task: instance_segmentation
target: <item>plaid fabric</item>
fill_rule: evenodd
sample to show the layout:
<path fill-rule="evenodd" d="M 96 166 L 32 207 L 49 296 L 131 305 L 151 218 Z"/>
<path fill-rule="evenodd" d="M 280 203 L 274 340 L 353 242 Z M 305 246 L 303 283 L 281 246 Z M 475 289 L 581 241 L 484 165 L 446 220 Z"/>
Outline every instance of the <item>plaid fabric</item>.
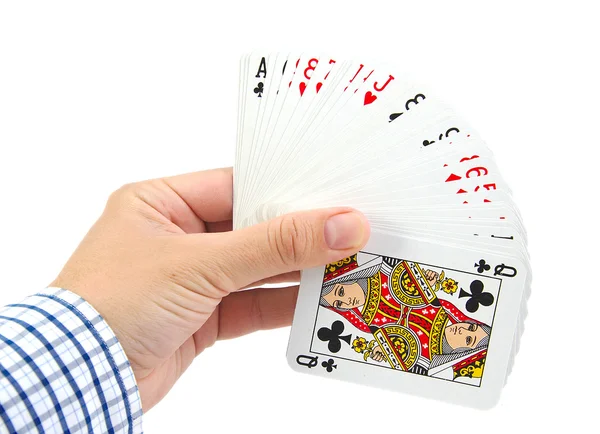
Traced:
<path fill-rule="evenodd" d="M 22 303 L 9 305 L 0 310 L 0 432 L 37 433 L 138 433 L 142 432 L 142 408 L 135 377 L 124 352 L 113 332 L 95 309 L 74 293 L 59 288 L 49 288 L 25 299 Z"/>

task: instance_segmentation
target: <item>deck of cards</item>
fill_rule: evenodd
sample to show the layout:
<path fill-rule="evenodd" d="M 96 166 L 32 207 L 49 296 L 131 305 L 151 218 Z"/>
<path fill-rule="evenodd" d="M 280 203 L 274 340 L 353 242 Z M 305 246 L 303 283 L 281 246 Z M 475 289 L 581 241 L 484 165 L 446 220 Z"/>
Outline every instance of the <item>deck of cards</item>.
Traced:
<path fill-rule="evenodd" d="M 293 211 L 336 206 L 352 206 L 367 215 L 373 234 L 364 250 L 338 262 L 303 271 L 287 354 L 289 363 L 296 371 L 378 387 L 477 408 L 489 408 L 497 403 L 519 347 L 531 281 L 526 234 L 517 208 L 486 144 L 452 109 L 423 86 L 414 84 L 393 68 L 329 56 L 286 53 L 253 53 L 241 59 L 236 155 L 234 170 L 234 228 L 241 228 Z"/>

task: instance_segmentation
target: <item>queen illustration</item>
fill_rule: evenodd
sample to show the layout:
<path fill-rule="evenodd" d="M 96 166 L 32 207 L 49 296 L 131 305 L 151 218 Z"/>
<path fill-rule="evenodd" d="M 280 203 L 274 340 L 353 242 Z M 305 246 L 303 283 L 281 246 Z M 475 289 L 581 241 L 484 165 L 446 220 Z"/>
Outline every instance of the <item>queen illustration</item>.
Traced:
<path fill-rule="evenodd" d="M 441 290 L 450 295 L 455 293 L 458 288 L 458 282 L 447 276 L 443 270 L 439 273 L 430 269 L 424 269 L 418 263 L 359 252 L 353 256 L 332 264 L 327 265 L 319 305 L 338 313 L 357 329 L 372 334 L 372 341 L 359 336 L 351 343 L 355 351 L 362 354 L 365 361 L 371 361 L 387 365 L 394 369 L 450 380 L 456 380 L 476 385 L 480 383 L 486 356 L 491 327 L 467 316 L 449 301 L 437 297 L 436 292 Z"/>

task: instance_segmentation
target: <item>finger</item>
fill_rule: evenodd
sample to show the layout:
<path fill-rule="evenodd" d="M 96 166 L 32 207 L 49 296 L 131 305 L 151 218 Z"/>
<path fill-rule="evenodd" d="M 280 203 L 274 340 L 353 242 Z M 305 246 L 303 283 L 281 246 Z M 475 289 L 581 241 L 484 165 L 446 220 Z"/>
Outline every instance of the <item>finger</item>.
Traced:
<path fill-rule="evenodd" d="M 233 223 L 232 225 L 232 220 L 226 220 L 228 221 L 208 222 L 205 223 L 207 233 L 208 232 L 213 232 L 211 233 L 220 232 L 224 232 L 231 231 L 232 229 Z"/>
<path fill-rule="evenodd" d="M 197 172 L 171 177 L 164 178 L 165 183 L 179 196 L 200 219 L 206 222 L 217 222 L 231 220 L 232 216 L 232 168 L 213 169 L 212 170 Z"/>
<path fill-rule="evenodd" d="M 291 325 L 298 292 L 298 286 L 279 288 L 262 288 L 234 293 L 224 298 L 219 307 L 219 329 L 218 336 L 219 340 L 234 338 L 260 330 L 266 330 Z"/>
<path fill-rule="evenodd" d="M 300 277 L 300 271 L 294 271 L 292 272 L 284 273 L 279 275 L 270 277 L 251 284 L 242 289 L 261 286 L 267 284 L 295 283 L 295 284 L 299 283 Z"/>
<path fill-rule="evenodd" d="M 231 291 L 272 276 L 333 262 L 354 254 L 366 244 L 370 233 L 368 223 L 363 214 L 350 208 L 331 208 L 293 213 L 254 226 L 231 232 L 203 235 L 202 240 L 205 249 L 207 242 L 213 246 L 210 264 L 206 264 L 206 250 L 201 252 L 192 244 L 192 254 L 205 263 L 204 268 L 213 267 L 211 279 L 216 279 L 224 289 Z"/>

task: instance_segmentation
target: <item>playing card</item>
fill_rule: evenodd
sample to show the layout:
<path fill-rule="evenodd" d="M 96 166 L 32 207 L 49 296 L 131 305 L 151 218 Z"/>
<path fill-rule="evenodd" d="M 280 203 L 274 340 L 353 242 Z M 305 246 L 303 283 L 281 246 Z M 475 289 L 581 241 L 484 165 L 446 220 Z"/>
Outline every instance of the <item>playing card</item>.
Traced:
<path fill-rule="evenodd" d="M 482 408 L 495 404 L 518 351 L 532 286 L 525 225 L 491 150 L 478 132 L 430 89 L 408 78 L 408 73 L 389 65 L 342 59 L 328 53 L 254 53 L 241 59 L 236 161 L 234 171 L 234 228 L 242 228 L 289 212 L 347 205 L 361 211 L 368 219 L 374 236 L 362 252 L 331 265 L 304 271 L 288 352 L 289 363 L 297 370 Z"/>
<path fill-rule="evenodd" d="M 527 270 L 517 258 L 483 253 L 473 250 L 427 243 L 408 238 L 375 233 L 361 252 L 332 264 L 304 271 L 288 348 L 288 362 L 297 371 L 374 386 L 479 408 L 489 408 L 497 402 L 507 374 Z"/>

